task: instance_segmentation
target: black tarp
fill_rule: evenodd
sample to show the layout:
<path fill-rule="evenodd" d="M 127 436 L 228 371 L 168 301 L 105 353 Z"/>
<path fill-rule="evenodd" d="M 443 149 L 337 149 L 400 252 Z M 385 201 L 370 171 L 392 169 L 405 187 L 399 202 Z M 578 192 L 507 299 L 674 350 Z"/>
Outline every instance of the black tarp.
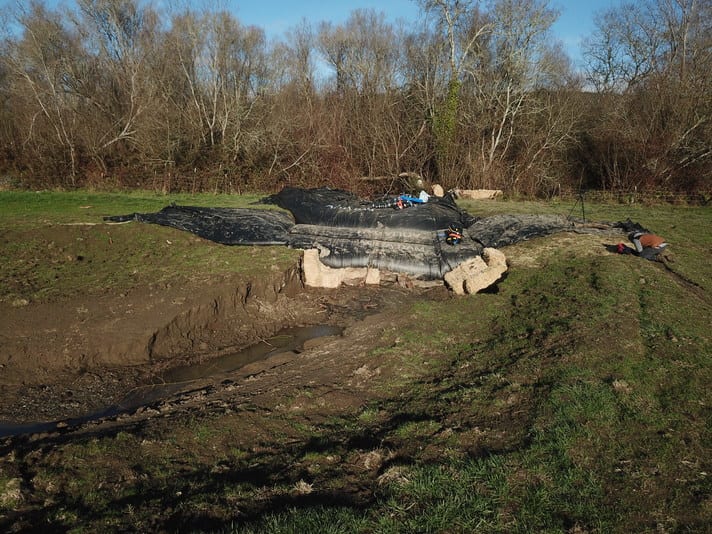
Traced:
<path fill-rule="evenodd" d="M 321 262 L 333 268 L 352 267 L 371 267 L 405 273 L 427 279 L 438 279 L 463 261 L 482 254 L 482 246 L 473 240 L 465 239 L 455 247 L 446 243 L 447 229 L 452 226 L 462 228 L 469 226 L 477 219 L 458 207 L 451 195 L 440 198 L 433 197 L 422 203 L 405 201 L 403 208 L 398 208 L 399 197 L 388 197 L 375 201 L 364 201 L 348 191 L 324 188 L 312 189 L 286 188 L 276 194 L 265 198 L 262 202 L 274 204 L 291 212 L 296 223 L 289 233 L 289 246 L 302 249 L 319 248 Z"/>
<path fill-rule="evenodd" d="M 573 228 L 573 223 L 561 215 L 510 215 L 504 214 L 491 216 L 477 220 L 473 224 L 466 228 L 466 234 L 472 239 L 478 242 L 485 247 L 497 248 L 509 245 L 535 237 L 539 237 Z"/>
<path fill-rule="evenodd" d="M 277 194 L 264 198 L 261 202 L 274 204 L 291 212 L 296 223 L 323 226 L 357 228 L 376 228 L 381 227 L 431 231 L 447 228 L 451 223 L 463 228 L 468 226 L 477 219 L 458 207 L 451 195 L 440 198 L 432 197 L 426 203 L 415 203 L 403 209 L 394 208 L 395 199 L 390 197 L 374 202 L 360 200 L 357 196 L 347 191 L 324 188 L 313 189 L 285 188 Z"/>
<path fill-rule="evenodd" d="M 137 221 L 157 224 L 176 228 L 193 233 L 208 240 L 227 245 L 289 245 L 288 232 L 294 224 L 292 217 L 283 211 L 245 208 L 213 208 L 186 206 L 172 204 L 155 213 L 134 213 L 129 215 L 105 217 L 106 221 L 115 222 Z"/>
<path fill-rule="evenodd" d="M 134 220 L 179 228 L 216 242 L 231 245 L 285 245 L 299 249 L 316 248 L 320 250 L 320 261 L 331 267 L 371 267 L 404 273 L 427 279 L 441 278 L 460 263 L 481 254 L 485 247 L 503 247 L 531 238 L 574 229 L 574 223 L 565 217 L 556 215 L 500 215 L 478 218 L 461 209 L 452 197 L 432 198 L 427 202 L 409 204 L 405 209 L 396 209 L 392 198 L 373 202 L 364 201 L 347 191 L 322 188 L 316 189 L 285 188 L 281 192 L 263 199 L 262 204 L 274 204 L 290 212 L 261 208 L 208 208 L 171 205 L 156 213 L 139 213 L 104 218 L 114 222 Z M 447 244 L 446 238 L 449 226 L 458 226 L 464 230 L 462 240 L 456 245 Z M 615 225 L 605 225 L 611 230 Z"/>
<path fill-rule="evenodd" d="M 290 232 L 290 246 L 304 249 L 319 248 L 321 262 L 333 268 L 352 267 L 372 267 L 397 272 L 401 272 L 426 279 L 437 279 L 442 277 L 464 260 L 480 255 L 484 247 L 470 239 L 464 239 L 459 245 L 450 245 L 445 242 L 447 233 L 443 230 L 418 230 L 386 227 L 374 228 L 337 227 L 299 224 L 294 226 Z"/>

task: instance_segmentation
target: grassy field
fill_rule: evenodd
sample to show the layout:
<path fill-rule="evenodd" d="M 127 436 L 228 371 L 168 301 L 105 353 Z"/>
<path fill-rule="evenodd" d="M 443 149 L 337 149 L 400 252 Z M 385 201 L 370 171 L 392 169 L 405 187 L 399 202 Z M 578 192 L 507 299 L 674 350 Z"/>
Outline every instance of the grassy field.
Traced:
<path fill-rule="evenodd" d="M 442 301 L 423 300 L 404 310 L 396 328 L 386 328 L 369 350 L 374 363 L 399 371 L 373 378 L 374 398 L 356 412 L 323 416 L 286 410 L 258 419 L 263 438 L 249 448 L 238 438 L 245 414 L 207 413 L 153 433 L 123 432 L 65 443 L 50 450 L 3 451 L 0 475 L 0 525 L 10 529 L 14 520 L 35 513 L 46 526 L 69 531 L 342 532 L 602 532 L 709 532 L 712 524 L 712 338 L 712 211 L 698 207 L 586 204 L 586 218 L 598 221 L 634 220 L 669 239 L 673 262 L 666 265 L 599 251 L 591 253 L 585 240 L 557 248 L 536 239 L 504 250 L 506 255 L 536 257 L 511 269 L 496 291 Z M 108 283 L 114 292 L 137 281 L 131 277 L 110 277 L 108 266 L 96 279 L 76 261 L 76 255 L 91 257 L 97 251 L 71 252 L 64 268 L 45 259 L 44 228 L 59 224 L 96 222 L 101 216 L 159 209 L 171 201 L 195 205 L 243 206 L 255 199 L 228 196 L 162 197 L 145 194 L 122 195 L 0 192 L 0 248 L 2 295 L 5 299 L 56 299 L 86 287 L 95 292 Z M 139 249 L 129 272 L 140 270 L 142 279 L 217 275 L 233 266 L 225 264 L 224 249 L 161 227 L 117 234 L 114 226 L 101 255 L 106 265 Z M 471 214 L 538 213 L 582 214 L 572 203 L 506 202 L 461 203 Z M 261 255 L 283 254 L 272 247 L 231 253 L 244 258 L 245 272 L 259 277 Z M 15 284 L 23 264 L 33 258 L 42 274 L 30 287 Z M 167 272 L 164 251 L 153 254 L 152 247 L 167 240 L 180 243 Z M 46 278 L 63 269 L 64 283 L 48 292 Z M 316 385 L 294 393 L 308 401 Z M 98 226 L 92 243 L 95 248 L 106 228 Z"/>
<path fill-rule="evenodd" d="M 208 242 L 190 234 L 154 225 L 120 224 L 104 224 L 103 217 L 158 211 L 169 204 L 230 207 L 250 207 L 260 196 L 208 195 L 178 195 L 166 196 L 144 192 L 126 194 L 114 193 L 76 193 L 0 191 L 0 302 L 39 302 L 77 296 L 126 291 L 134 286 L 152 284 L 179 284 L 188 277 L 195 279 L 238 273 L 254 273 L 275 266 L 285 268 L 296 261 L 298 253 L 283 247 L 247 247 L 236 254 L 236 249 Z"/>

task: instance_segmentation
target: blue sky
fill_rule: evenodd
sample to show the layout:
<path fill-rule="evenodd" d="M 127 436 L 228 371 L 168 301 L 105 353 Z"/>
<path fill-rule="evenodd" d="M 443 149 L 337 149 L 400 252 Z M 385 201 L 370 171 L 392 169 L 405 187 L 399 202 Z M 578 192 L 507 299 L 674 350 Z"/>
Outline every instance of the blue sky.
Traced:
<path fill-rule="evenodd" d="M 337 23 L 345 21 L 353 10 L 361 8 L 372 9 L 384 13 L 389 20 L 394 22 L 398 19 L 413 21 L 419 17 L 418 4 L 412 0 L 280 0 L 247 1 L 232 0 L 233 11 L 242 24 L 260 26 L 270 38 L 282 36 L 288 29 L 294 27 L 303 19 L 315 24 L 321 21 L 327 20 Z M 560 11 L 560 17 L 553 29 L 556 37 L 562 42 L 567 52 L 577 66 L 580 62 L 580 41 L 592 32 L 594 15 L 615 5 L 619 5 L 622 0 L 551 0 L 550 6 Z"/>
<path fill-rule="evenodd" d="M 594 31 L 594 19 L 595 15 L 622 4 L 622 0 L 561 0 L 552 2 L 551 6 L 560 12 L 559 18 L 553 28 L 554 34 L 563 44 L 565 49 L 576 65 L 580 67 L 581 55 L 580 42 Z"/>
<path fill-rule="evenodd" d="M 264 29 L 268 36 L 282 35 L 287 29 L 296 25 L 304 18 L 310 22 L 315 23 L 326 20 L 336 23 L 345 21 L 353 10 L 360 9 L 372 9 L 376 11 L 385 13 L 388 19 L 393 22 L 400 18 L 406 21 L 412 21 L 418 19 L 419 11 L 417 4 L 412 0 L 291 0 L 267 0 L 263 2 L 251 0 L 245 1 L 233 0 L 236 16 L 244 23 L 258 26 Z"/>
<path fill-rule="evenodd" d="M 419 9 L 415 0 L 219 0 L 212 2 L 208 0 L 207 5 L 222 5 L 230 9 L 243 24 L 257 26 L 263 29 L 269 38 L 277 38 L 283 36 L 287 30 L 296 26 L 304 19 L 314 24 L 324 21 L 339 23 L 345 21 L 353 10 L 363 8 L 383 12 L 390 21 L 395 22 L 399 19 L 406 21 L 415 21 L 419 16 Z M 581 40 L 592 32 L 594 15 L 612 6 L 621 4 L 623 0 L 550 0 L 550 6 L 560 11 L 560 17 L 553 29 L 556 38 L 560 40 L 576 66 L 580 66 L 580 48 Z M 152 0 L 159 5 L 192 5 L 191 0 Z M 47 5 L 71 4 L 73 0 L 46 0 Z M 205 0 L 194 2 L 202 5 Z"/>

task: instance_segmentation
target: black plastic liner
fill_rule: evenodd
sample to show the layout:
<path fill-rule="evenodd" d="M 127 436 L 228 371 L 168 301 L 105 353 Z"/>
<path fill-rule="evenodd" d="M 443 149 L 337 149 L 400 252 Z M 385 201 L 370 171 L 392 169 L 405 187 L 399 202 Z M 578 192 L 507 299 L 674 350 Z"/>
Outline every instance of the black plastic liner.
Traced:
<path fill-rule="evenodd" d="M 432 231 L 395 228 L 354 228 L 299 224 L 294 226 L 290 232 L 290 243 L 292 247 L 305 249 L 316 248 L 320 250 L 320 261 L 326 265 L 334 268 L 351 267 L 373 267 L 394 272 L 401 272 L 425 279 L 439 279 L 464 260 L 481 255 L 483 248 L 480 244 L 470 239 L 465 239 L 458 245 L 450 245 L 445 242 L 447 231 Z"/>
<path fill-rule="evenodd" d="M 498 215 L 479 219 L 459 208 L 452 197 L 432 198 L 423 203 L 406 203 L 404 209 L 397 209 L 393 198 L 375 202 L 365 202 L 344 190 L 286 188 L 279 193 L 261 200 L 289 210 L 291 215 L 283 211 L 257 208 L 207 208 L 171 205 L 156 213 L 106 217 L 108 221 L 119 222 L 134 220 L 179 228 L 216 242 L 231 245 L 284 245 L 301 249 L 318 248 L 321 262 L 331 267 L 371 267 L 403 273 L 426 279 L 438 279 L 464 261 L 482 254 L 484 247 L 502 247 L 532 238 L 574 229 L 574 223 L 565 217 L 556 215 Z M 462 238 L 453 244 L 447 240 L 449 228 L 462 228 Z M 639 226 L 628 221 L 605 226 L 623 228 Z"/>
<path fill-rule="evenodd" d="M 470 226 L 476 219 L 458 207 L 450 194 L 442 198 L 432 197 L 426 203 L 414 203 L 403 209 L 397 209 L 393 197 L 374 202 L 363 201 L 353 194 L 347 191 L 324 188 L 314 189 L 285 188 L 277 194 L 264 198 L 262 203 L 272 203 L 291 212 L 297 224 L 303 224 L 338 227 L 373 228 L 381 227 L 420 230 L 431 230 L 446 229 L 449 225 L 454 224 L 462 228 Z"/>
<path fill-rule="evenodd" d="M 496 215 L 477 220 L 465 230 L 467 235 L 485 247 L 497 248 L 513 244 L 535 237 L 540 237 L 574 228 L 573 223 L 564 217 L 557 215 Z"/>
<path fill-rule="evenodd" d="M 227 245 L 289 245 L 288 232 L 294 224 L 293 219 L 285 212 L 274 210 L 239 208 L 212 208 L 170 205 L 155 213 L 134 213 L 129 215 L 105 217 L 105 220 L 113 222 L 124 222 L 132 220 L 157 224 L 176 228 L 193 233 L 208 240 Z"/>

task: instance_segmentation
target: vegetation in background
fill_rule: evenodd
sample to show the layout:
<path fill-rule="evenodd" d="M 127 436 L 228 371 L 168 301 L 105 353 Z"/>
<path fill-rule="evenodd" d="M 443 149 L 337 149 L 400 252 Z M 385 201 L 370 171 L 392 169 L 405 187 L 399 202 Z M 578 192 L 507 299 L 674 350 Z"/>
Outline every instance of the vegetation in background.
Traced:
<path fill-rule="evenodd" d="M 712 62 L 709 26 L 712 10 L 709 0 L 647 0 L 616 5 L 601 13 L 586 44 L 586 68 L 578 73 L 550 31 L 559 14 L 549 0 L 420 0 L 421 18 L 399 28 L 375 10 L 355 10 L 344 23 L 304 22 L 269 44 L 262 29 L 242 24 L 232 12 L 217 9 L 214 2 L 166 3 L 131 0 L 78 0 L 65 10 L 42 2 L 12 3 L 0 52 L 0 185 L 35 188 L 140 188 L 163 192 L 238 192 L 281 189 L 285 184 L 306 186 L 331 185 L 367 193 L 375 179 L 412 171 L 447 188 L 499 188 L 510 194 L 552 196 L 584 188 L 642 193 L 656 191 L 695 194 L 708 203 L 712 173 Z"/>

